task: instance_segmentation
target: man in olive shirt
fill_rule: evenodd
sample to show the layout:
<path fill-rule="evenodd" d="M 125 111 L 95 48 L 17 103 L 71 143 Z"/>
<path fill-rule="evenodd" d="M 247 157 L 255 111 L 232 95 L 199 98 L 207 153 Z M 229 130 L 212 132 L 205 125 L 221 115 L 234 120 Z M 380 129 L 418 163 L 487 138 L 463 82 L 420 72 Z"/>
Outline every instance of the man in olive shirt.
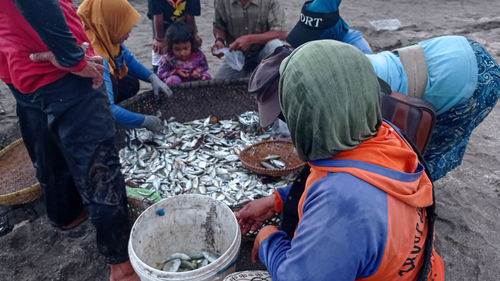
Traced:
<path fill-rule="evenodd" d="M 278 47 L 283 45 L 282 41 L 286 36 L 284 29 L 285 12 L 280 2 L 282 0 L 215 0 L 215 11 L 213 32 L 215 37 L 215 42 L 212 48 L 212 54 L 220 58 L 224 55 L 215 51 L 227 46 L 231 51 L 235 50 L 244 52 L 245 58 L 245 65 L 241 71 L 234 70 L 225 62 L 218 70 L 213 78 L 238 78 L 247 77 L 260 62 L 264 58 L 270 54 Z"/>

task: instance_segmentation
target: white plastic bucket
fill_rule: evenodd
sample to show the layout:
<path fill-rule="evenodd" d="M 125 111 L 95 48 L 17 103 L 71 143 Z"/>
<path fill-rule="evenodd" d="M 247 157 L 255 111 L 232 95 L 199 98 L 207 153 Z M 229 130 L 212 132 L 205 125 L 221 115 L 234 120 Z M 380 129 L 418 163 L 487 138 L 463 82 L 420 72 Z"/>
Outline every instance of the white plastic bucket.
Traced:
<path fill-rule="evenodd" d="M 165 199 L 151 206 L 140 215 L 132 227 L 128 248 L 131 264 L 140 277 L 142 281 L 207 280 L 221 280 L 234 271 L 241 244 L 241 234 L 236 218 L 230 208 L 224 204 L 207 196 L 192 194 L 186 194 Z M 206 249 L 212 250 L 222 254 L 217 260 L 201 268 L 185 272 L 166 272 L 154 268 L 155 264 L 162 261 L 173 253 L 180 252 L 188 254 L 199 252 Z"/>

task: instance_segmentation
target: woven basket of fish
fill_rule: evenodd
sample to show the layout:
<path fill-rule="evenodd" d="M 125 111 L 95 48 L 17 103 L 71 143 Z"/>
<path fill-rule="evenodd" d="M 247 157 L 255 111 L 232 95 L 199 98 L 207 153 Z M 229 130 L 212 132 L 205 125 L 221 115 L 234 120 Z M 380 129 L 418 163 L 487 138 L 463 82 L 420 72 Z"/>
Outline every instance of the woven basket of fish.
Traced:
<path fill-rule="evenodd" d="M 41 197 L 42 193 L 40 185 L 36 177 L 36 171 L 32 163 L 26 148 L 22 139 L 18 139 L 0 151 L 0 205 L 17 205 L 31 202 Z"/>
<path fill-rule="evenodd" d="M 174 94 L 172 98 L 160 97 L 160 101 L 155 100 L 151 92 L 144 92 L 120 104 L 127 109 L 148 114 L 154 114 L 163 119 L 164 130 L 157 132 L 152 132 L 145 129 L 120 129 L 118 143 L 120 161 L 124 178 L 128 185 L 142 190 L 140 196 L 128 196 L 131 213 L 139 214 L 151 204 L 148 194 L 154 190 L 162 199 L 181 194 L 203 194 L 224 203 L 234 210 L 241 208 L 242 204 L 257 198 L 272 194 L 276 188 L 286 187 L 294 178 L 294 172 L 277 178 L 253 172 L 245 167 L 238 156 L 245 148 L 259 142 L 272 139 L 270 132 L 260 130 L 256 103 L 254 98 L 248 93 L 245 80 L 209 80 L 194 84 L 184 83 L 172 87 Z M 265 223 L 278 225 L 279 221 L 277 217 Z M 255 233 L 250 233 L 247 237 L 255 236 Z"/>
<path fill-rule="evenodd" d="M 276 177 L 290 174 L 295 172 L 302 168 L 306 163 L 299 158 L 291 141 L 281 140 L 266 140 L 254 144 L 246 148 L 239 154 L 239 158 L 245 167 L 259 174 Z"/>

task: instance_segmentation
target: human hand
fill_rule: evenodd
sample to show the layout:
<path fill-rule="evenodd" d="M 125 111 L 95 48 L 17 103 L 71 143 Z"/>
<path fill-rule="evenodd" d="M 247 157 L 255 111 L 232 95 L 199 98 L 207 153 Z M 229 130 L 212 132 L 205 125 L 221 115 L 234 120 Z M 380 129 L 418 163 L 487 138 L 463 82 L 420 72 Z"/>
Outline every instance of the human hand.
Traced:
<path fill-rule="evenodd" d="M 279 230 L 276 227 L 271 225 L 267 225 L 260 230 L 257 236 L 254 241 L 254 243 L 251 254 L 251 259 L 253 263 L 255 263 L 259 257 L 259 251 L 260 245 L 264 239 L 265 239 L 271 234 Z"/>
<path fill-rule="evenodd" d="M 161 40 L 154 39 L 153 44 L 153 48 L 154 52 L 161 54 L 165 53 L 166 45 L 164 41 L 159 41 Z"/>
<path fill-rule="evenodd" d="M 95 89 L 99 88 L 103 82 L 103 73 L 105 69 L 103 63 L 103 58 L 99 56 L 85 56 L 87 64 L 83 69 L 79 71 L 75 71 L 71 72 L 75 75 L 83 77 L 92 79 L 92 88 Z M 49 62 L 57 68 L 68 72 L 68 68 L 61 66 L 56 59 L 54 55 L 50 50 L 46 52 L 33 53 L 28 57 L 34 62 Z M 86 52 L 89 47 L 89 43 L 85 42 L 79 46 Z"/>
<path fill-rule="evenodd" d="M 161 120 L 157 117 L 152 115 L 145 115 L 145 118 L 141 126 L 142 127 L 154 132 L 158 132 L 162 130 L 164 127 Z"/>
<path fill-rule="evenodd" d="M 186 79 L 189 78 L 189 72 L 186 70 L 184 69 L 180 69 L 180 68 L 176 70 L 175 74 L 181 77 L 182 78 Z"/>
<path fill-rule="evenodd" d="M 192 77 L 195 79 L 200 79 L 201 77 L 201 72 L 199 68 L 196 68 L 192 71 L 191 76 Z"/>
<path fill-rule="evenodd" d="M 245 205 L 244 207 L 235 213 L 236 219 L 237 217 L 239 223 L 242 235 L 245 235 L 249 230 L 256 231 L 262 225 L 264 221 L 272 217 L 275 213 L 274 207 L 274 203 L 276 195 L 273 194 L 266 197 L 254 200 Z"/>
<path fill-rule="evenodd" d="M 239 37 L 229 45 L 229 50 L 232 51 L 238 50 L 242 51 L 246 51 L 253 43 L 251 35 L 243 35 Z"/>
<path fill-rule="evenodd" d="M 149 76 L 149 81 L 151 82 L 153 90 L 153 93 L 156 100 L 159 100 L 159 93 L 160 91 L 166 94 L 168 98 L 172 97 L 173 94 L 171 89 L 155 74 L 151 74 L 150 78 Z"/>
<path fill-rule="evenodd" d="M 222 53 L 216 53 L 216 51 L 225 47 L 223 43 L 219 40 L 217 40 L 214 44 L 211 49 L 212 55 L 213 55 L 219 58 L 223 57 L 225 55 L 221 52 Z"/>

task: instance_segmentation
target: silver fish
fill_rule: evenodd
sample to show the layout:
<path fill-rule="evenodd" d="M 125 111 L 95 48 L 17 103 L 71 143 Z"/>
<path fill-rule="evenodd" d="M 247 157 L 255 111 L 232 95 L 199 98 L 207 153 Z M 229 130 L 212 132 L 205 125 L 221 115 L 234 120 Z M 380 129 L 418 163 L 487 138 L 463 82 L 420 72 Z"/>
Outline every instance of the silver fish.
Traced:
<path fill-rule="evenodd" d="M 130 180 L 140 187 L 156 191 L 165 199 L 176 194 L 192 193 L 205 194 L 221 201 L 229 205 L 236 205 L 259 196 L 271 194 L 275 188 L 283 187 L 289 184 L 293 179 L 294 175 L 277 178 L 275 182 L 263 184 L 260 176 L 246 169 L 238 159 L 238 155 L 245 147 L 260 141 L 270 139 L 270 134 L 259 134 L 260 132 L 243 132 L 240 121 L 228 120 L 218 120 L 213 117 L 187 122 L 181 124 L 172 119 L 165 123 L 165 129 L 159 133 L 153 133 L 145 129 L 133 129 L 126 131 L 127 142 L 124 148 L 119 152 L 121 169 L 126 181 Z M 266 162 L 274 168 L 279 168 L 279 163 Z M 259 115 L 254 112 L 246 115 Z"/>

